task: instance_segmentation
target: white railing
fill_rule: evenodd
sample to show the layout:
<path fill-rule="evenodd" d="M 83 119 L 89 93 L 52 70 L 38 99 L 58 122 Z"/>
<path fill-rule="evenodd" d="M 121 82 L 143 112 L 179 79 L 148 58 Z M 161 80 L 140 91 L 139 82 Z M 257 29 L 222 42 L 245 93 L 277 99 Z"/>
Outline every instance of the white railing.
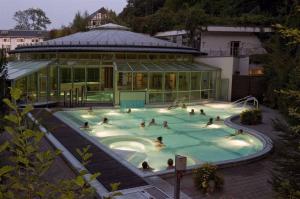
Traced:
<path fill-rule="evenodd" d="M 244 106 L 248 105 L 249 102 L 253 102 L 253 106 L 258 109 L 259 105 L 259 104 L 258 100 L 254 97 L 250 95 L 235 101 L 231 103 L 234 106 L 238 106 L 242 105 L 242 107 L 246 107 Z"/>
<path fill-rule="evenodd" d="M 217 56 L 215 57 L 222 56 L 247 56 L 255 54 L 265 54 L 266 52 L 266 50 L 265 49 L 261 47 L 256 47 L 258 48 L 237 48 L 215 49 L 208 49 L 204 48 L 200 50 L 202 51 L 200 52 L 207 53 L 208 56 Z"/>

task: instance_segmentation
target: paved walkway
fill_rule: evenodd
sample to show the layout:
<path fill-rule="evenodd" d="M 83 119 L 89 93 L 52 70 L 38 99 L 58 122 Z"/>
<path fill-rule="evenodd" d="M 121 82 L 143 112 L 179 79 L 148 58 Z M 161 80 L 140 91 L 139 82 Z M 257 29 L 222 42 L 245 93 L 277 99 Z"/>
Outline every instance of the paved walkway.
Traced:
<path fill-rule="evenodd" d="M 79 161 L 81 161 L 80 157 L 76 151 L 76 149 L 81 149 L 89 145 L 90 145 L 90 151 L 93 155 L 90 162 L 85 167 L 92 173 L 100 172 L 102 174 L 97 178 L 102 185 L 108 190 L 110 190 L 110 183 L 121 182 L 120 189 L 127 189 L 147 185 L 147 183 L 141 178 L 107 154 L 92 143 L 84 138 L 80 135 L 74 130 L 60 120 L 44 109 L 40 110 L 38 109 L 33 110 L 33 115 L 37 118 L 42 118 L 41 124 L 49 130 L 55 136 L 57 140 L 65 146 Z"/>
<path fill-rule="evenodd" d="M 256 162 L 244 165 L 237 166 L 229 168 L 220 169 L 220 173 L 224 176 L 225 184 L 223 190 L 217 193 L 215 193 L 209 196 L 204 195 L 194 188 L 192 174 L 187 175 L 183 177 L 181 190 L 182 191 L 191 197 L 196 199 L 205 198 L 211 198 L 234 199 L 267 199 L 274 198 L 274 192 L 272 191 L 272 187 L 269 181 L 271 178 L 271 171 L 273 167 L 272 161 L 276 156 L 276 152 L 277 148 L 275 148 L 273 153 L 269 155 L 265 158 Z M 277 145 L 279 132 L 276 132 L 272 127 L 272 119 L 278 118 L 282 119 L 281 115 L 278 112 L 268 108 L 262 107 L 263 115 L 263 124 L 249 127 L 261 132 L 265 134 L 271 138 L 275 144 L 275 146 Z M 164 177 L 169 183 L 174 184 L 174 177 Z M 238 118 L 233 122 L 239 123 Z"/>

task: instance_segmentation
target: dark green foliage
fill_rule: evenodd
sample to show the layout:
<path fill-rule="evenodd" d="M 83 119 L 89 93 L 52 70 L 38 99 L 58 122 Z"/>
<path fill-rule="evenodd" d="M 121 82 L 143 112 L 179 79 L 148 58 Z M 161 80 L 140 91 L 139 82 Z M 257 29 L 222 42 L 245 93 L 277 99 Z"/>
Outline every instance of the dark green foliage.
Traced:
<path fill-rule="evenodd" d="M 14 16 L 14 19 L 17 23 L 15 27 L 15 29 L 20 30 L 44 30 L 48 27 L 46 26 L 52 23 L 51 22 L 49 18 L 48 18 L 43 10 L 39 8 L 31 8 L 21 11 L 17 11 Z"/>
<path fill-rule="evenodd" d="M 3 102 L 1 101 L 5 98 L 7 91 L 7 68 L 6 53 L 4 49 L 0 49 L 0 111 L 0 132 L 2 132 L 3 128 L 3 117 L 5 113 L 5 107 Z"/>
<path fill-rule="evenodd" d="M 248 25 L 269 26 L 276 23 L 281 23 L 287 20 L 295 20 L 295 17 L 287 17 L 297 2 L 290 0 L 128 0 L 128 4 L 121 13 L 119 17 L 135 31 L 144 32 L 152 34 L 161 31 L 176 29 L 186 29 L 190 31 L 194 31 L 204 25 Z"/>
<path fill-rule="evenodd" d="M 273 175 L 272 182 L 273 188 L 276 192 L 277 198 L 281 198 L 283 199 L 288 198 L 295 199 L 300 198 L 300 155 L 300 145 L 299 147 L 300 139 L 300 133 L 296 133 L 294 129 L 289 126 L 288 124 L 284 124 L 277 120 L 275 124 L 276 129 L 280 130 L 284 133 L 281 136 L 281 145 L 277 147 L 279 148 L 278 153 L 278 157 L 274 161 L 276 166 L 273 170 Z"/>
<path fill-rule="evenodd" d="M 217 173 L 217 167 L 214 165 L 208 163 L 204 163 L 200 168 L 194 170 L 193 173 L 194 184 L 196 188 L 204 193 L 207 193 L 212 192 L 216 190 L 221 189 L 224 183 L 224 181 L 222 177 Z"/>
<path fill-rule="evenodd" d="M 262 114 L 260 109 L 249 109 L 251 110 L 246 110 L 241 113 L 240 116 L 240 121 L 242 124 L 249 125 L 254 125 L 261 124 L 262 122 Z"/>

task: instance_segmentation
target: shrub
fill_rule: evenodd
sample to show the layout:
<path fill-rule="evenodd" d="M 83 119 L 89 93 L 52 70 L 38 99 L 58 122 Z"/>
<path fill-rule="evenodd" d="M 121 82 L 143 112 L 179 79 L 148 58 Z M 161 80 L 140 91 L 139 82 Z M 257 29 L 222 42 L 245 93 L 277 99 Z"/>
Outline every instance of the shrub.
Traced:
<path fill-rule="evenodd" d="M 240 116 L 240 120 L 242 124 L 248 125 L 252 125 L 261 124 L 262 122 L 262 114 L 260 109 L 249 109 L 251 110 L 246 110 L 241 113 Z"/>
<path fill-rule="evenodd" d="M 194 173 L 193 179 L 194 177 L 194 184 L 196 188 L 204 193 L 210 193 L 217 189 L 221 189 L 224 183 L 224 182 L 223 178 L 219 175 L 217 173 L 217 166 L 208 163 L 204 163 L 200 168 L 194 170 L 193 175 Z"/>

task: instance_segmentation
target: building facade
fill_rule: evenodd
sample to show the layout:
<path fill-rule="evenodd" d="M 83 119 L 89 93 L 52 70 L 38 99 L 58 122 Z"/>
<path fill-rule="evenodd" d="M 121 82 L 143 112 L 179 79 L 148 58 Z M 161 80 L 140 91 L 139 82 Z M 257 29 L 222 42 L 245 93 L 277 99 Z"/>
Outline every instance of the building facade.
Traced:
<path fill-rule="evenodd" d="M 8 52 L 15 49 L 18 45 L 21 45 L 28 44 L 26 45 L 35 44 L 39 42 L 43 42 L 46 37 L 47 39 L 48 33 L 47 31 L 22 30 L 0 30 L 0 48 L 4 49 Z"/>
<path fill-rule="evenodd" d="M 88 29 L 92 29 L 108 23 L 110 22 L 110 18 L 109 11 L 103 7 L 101 8 L 92 14 L 88 17 Z"/>
<path fill-rule="evenodd" d="M 23 102 L 45 103 L 50 102 L 63 102 L 71 100 L 76 100 L 94 103 L 108 103 L 125 107 L 140 107 L 146 104 L 156 104 L 171 103 L 177 101 L 188 102 L 217 99 L 220 92 L 220 78 L 221 70 L 206 64 L 197 62 L 193 59 L 200 53 L 196 49 L 162 40 L 142 34 L 131 32 L 128 28 L 113 24 L 106 24 L 90 31 L 79 33 L 33 45 L 25 45 L 17 47 L 12 53 L 19 55 L 20 60 L 8 63 L 8 76 L 14 86 L 24 91 Z"/>

